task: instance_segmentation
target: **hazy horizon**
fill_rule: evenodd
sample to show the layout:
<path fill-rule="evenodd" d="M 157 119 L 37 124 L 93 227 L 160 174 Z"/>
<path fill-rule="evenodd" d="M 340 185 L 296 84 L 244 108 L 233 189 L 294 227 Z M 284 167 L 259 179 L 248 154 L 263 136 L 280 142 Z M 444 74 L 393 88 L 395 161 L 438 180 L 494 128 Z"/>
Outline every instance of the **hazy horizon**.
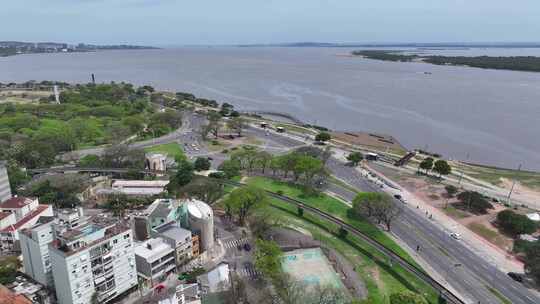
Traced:
<path fill-rule="evenodd" d="M 504 43 L 538 41 L 537 34 L 540 30 L 540 2 L 532 0 L 522 0 L 519 4 L 498 0 L 478 0 L 473 3 L 463 0 L 434 1 L 430 0 L 411 0 L 405 3 L 388 0 L 376 1 L 364 1 L 344 0 L 337 2 L 326 0 L 269 1 L 251 0 L 239 0 L 228 2 L 202 0 L 197 2 L 168 0 L 50 0 L 45 4 L 39 0 L 4 1 L 0 15 L 0 40 L 31 41 L 54 41 L 71 43 L 114 44 L 131 44 L 165 46 L 264 44 L 289 43 L 308 41 L 338 43 L 483 43 L 500 42 Z"/>

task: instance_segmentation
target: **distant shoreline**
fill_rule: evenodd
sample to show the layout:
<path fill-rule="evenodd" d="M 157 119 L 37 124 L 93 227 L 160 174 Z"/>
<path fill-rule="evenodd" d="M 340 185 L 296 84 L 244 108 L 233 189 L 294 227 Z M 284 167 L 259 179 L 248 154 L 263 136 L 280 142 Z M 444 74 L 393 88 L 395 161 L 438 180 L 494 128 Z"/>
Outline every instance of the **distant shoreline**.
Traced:
<path fill-rule="evenodd" d="M 503 70 L 530 72 L 540 72 L 540 57 L 532 56 L 450 56 L 430 55 L 408 54 L 404 54 L 402 50 L 388 51 L 390 50 L 358 50 L 351 52 L 351 55 L 374 60 L 398 62 L 422 62 L 436 65 L 459 66 L 464 66 L 477 68 Z"/>
<path fill-rule="evenodd" d="M 91 52 L 105 50 L 132 50 L 155 49 L 159 49 L 159 48 L 151 46 L 126 45 L 122 44 L 118 45 L 94 45 L 81 43 L 76 45 L 70 45 L 66 43 L 48 42 L 36 42 L 38 43 L 30 42 L 8 41 L 0 41 L 0 57 L 5 57 L 26 54 L 55 53 L 66 53 Z"/>

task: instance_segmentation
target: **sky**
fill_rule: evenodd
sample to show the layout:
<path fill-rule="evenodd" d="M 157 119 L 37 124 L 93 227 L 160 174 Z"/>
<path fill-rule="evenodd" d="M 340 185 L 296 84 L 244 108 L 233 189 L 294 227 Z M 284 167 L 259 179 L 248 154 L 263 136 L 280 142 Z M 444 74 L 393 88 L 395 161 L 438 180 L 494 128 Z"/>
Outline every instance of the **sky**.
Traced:
<path fill-rule="evenodd" d="M 296 42 L 357 42 L 361 43 L 432 42 L 540 42 L 540 0 L 226 0 L 7 0 L 2 0 L 0 7 L 0 40 L 33 41 L 50 41 L 54 42 L 112 44 L 124 43 L 162 46 L 173 45 L 209 45 Z"/>

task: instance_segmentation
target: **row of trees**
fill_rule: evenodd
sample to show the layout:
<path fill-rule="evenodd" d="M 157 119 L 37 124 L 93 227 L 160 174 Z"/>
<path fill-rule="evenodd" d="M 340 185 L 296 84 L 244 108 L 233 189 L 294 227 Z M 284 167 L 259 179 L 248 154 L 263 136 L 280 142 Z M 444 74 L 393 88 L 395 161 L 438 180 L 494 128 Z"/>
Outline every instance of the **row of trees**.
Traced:
<path fill-rule="evenodd" d="M 452 169 L 450 165 L 445 160 L 441 160 L 441 159 L 436 161 L 431 157 L 426 157 L 419 165 L 419 170 L 422 169 L 424 170 L 427 176 L 432 169 L 435 172 L 441 177 L 444 175 L 448 175 L 451 173 Z"/>
<path fill-rule="evenodd" d="M 225 173 L 228 178 L 238 175 L 241 170 L 245 170 L 250 173 L 256 170 L 263 174 L 268 174 L 270 170 L 273 177 L 280 177 L 284 179 L 289 179 L 303 186 L 306 190 L 311 191 L 315 190 L 323 184 L 328 176 L 328 172 L 325 167 L 325 163 L 330 156 L 329 150 L 324 151 L 315 147 L 306 147 L 284 155 L 274 156 L 265 151 L 258 151 L 251 147 L 247 147 L 233 153 L 230 160 L 223 162 L 219 169 Z"/>
<path fill-rule="evenodd" d="M 392 222 L 403 212 L 399 205 L 395 204 L 392 197 L 385 193 L 373 192 L 368 192 L 366 193 L 360 193 L 354 198 L 352 210 L 353 214 L 360 215 L 369 218 L 375 219 L 379 224 L 383 223 L 386 227 L 388 231 L 390 231 Z"/>

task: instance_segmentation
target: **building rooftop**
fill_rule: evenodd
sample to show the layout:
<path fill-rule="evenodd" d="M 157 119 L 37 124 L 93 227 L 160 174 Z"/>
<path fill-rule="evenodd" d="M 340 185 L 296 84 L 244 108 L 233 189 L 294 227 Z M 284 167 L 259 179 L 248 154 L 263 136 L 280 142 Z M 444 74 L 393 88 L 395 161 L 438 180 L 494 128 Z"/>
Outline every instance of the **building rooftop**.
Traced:
<path fill-rule="evenodd" d="M 164 187 L 168 185 L 170 181 L 166 180 L 154 180 L 150 181 L 140 180 L 115 180 L 112 184 L 112 188 L 119 187 L 138 187 L 142 188 L 147 187 Z"/>
<path fill-rule="evenodd" d="M 31 203 L 36 199 L 34 198 L 18 197 L 14 197 L 7 200 L 0 204 L 0 208 L 14 209 L 18 209 L 22 208 Z"/>
<path fill-rule="evenodd" d="M 187 203 L 187 208 L 190 215 L 197 218 L 204 219 L 212 217 L 213 212 L 210 206 L 203 202 L 198 200 L 188 200 Z"/>
<path fill-rule="evenodd" d="M 173 250 L 162 238 L 154 238 L 143 242 L 135 248 L 135 255 L 142 257 L 146 260 L 151 262 L 160 258 L 169 253 Z"/>
<path fill-rule="evenodd" d="M 1 230 L 0 231 L 5 232 L 10 231 L 14 231 L 18 229 L 33 219 L 38 216 L 49 208 L 50 208 L 50 205 L 39 205 L 36 209 L 29 213 L 18 221 L 15 225 L 11 225 Z"/>
<path fill-rule="evenodd" d="M 2 285 L 0 285 L 0 304 L 32 304 L 32 302 L 24 296 L 13 292 L 6 287 Z"/>
<path fill-rule="evenodd" d="M 185 242 L 186 238 L 190 238 L 192 234 L 190 230 L 184 229 L 180 227 L 174 222 L 171 222 L 164 224 L 153 229 L 161 235 L 168 238 L 173 239 L 178 243 Z"/>
<path fill-rule="evenodd" d="M 229 265 L 225 263 L 221 263 L 212 270 L 207 273 L 196 278 L 202 286 L 206 291 L 211 293 L 223 291 L 228 290 L 230 286 L 229 271 Z"/>
<path fill-rule="evenodd" d="M 118 220 L 118 218 L 99 214 L 91 217 L 85 222 L 74 228 L 68 229 L 59 235 L 58 237 L 51 245 L 55 248 L 67 254 L 71 254 L 82 250 L 109 237 L 110 237 L 132 229 L 123 222 Z M 68 247 L 69 245 L 75 243 L 80 240 L 82 241 L 76 249 Z"/>

